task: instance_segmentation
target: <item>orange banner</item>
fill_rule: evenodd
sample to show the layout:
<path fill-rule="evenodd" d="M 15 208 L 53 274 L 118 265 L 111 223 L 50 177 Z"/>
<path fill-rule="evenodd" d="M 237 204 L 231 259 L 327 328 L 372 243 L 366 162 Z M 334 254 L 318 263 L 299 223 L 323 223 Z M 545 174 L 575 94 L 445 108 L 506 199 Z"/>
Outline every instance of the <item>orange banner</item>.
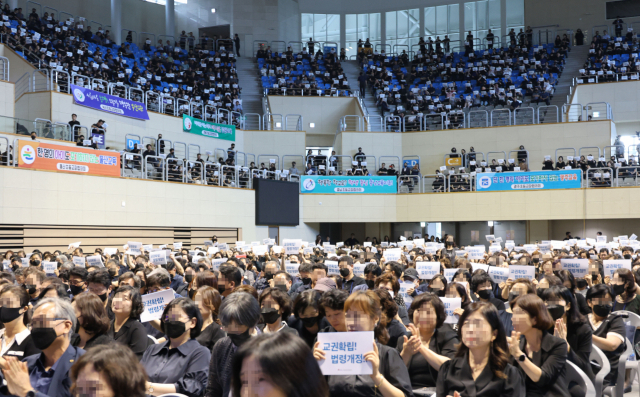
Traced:
<path fill-rule="evenodd" d="M 446 160 L 446 165 L 449 166 L 458 166 L 462 165 L 462 162 L 460 157 L 448 157 Z"/>
<path fill-rule="evenodd" d="M 66 146 L 33 141 L 19 140 L 18 150 L 19 156 L 18 167 L 41 170 L 50 170 L 91 175 L 114 176 L 121 176 L 120 161 L 120 157 L 118 153 L 109 151 L 95 150 L 90 148 Z"/>

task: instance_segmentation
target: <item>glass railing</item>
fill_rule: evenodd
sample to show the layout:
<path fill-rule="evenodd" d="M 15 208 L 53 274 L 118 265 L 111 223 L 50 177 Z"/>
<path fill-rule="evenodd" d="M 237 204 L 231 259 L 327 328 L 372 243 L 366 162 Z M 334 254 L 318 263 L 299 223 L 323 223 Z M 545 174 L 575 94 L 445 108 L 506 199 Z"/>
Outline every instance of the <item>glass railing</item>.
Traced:
<path fill-rule="evenodd" d="M 60 122 L 54 122 L 44 119 L 36 119 L 34 120 L 15 118 L 0 116 L 0 132 L 16 134 L 21 135 L 30 136 L 32 132 L 35 132 L 37 137 L 44 138 L 68 141 L 73 141 L 73 136 L 69 124 Z"/>

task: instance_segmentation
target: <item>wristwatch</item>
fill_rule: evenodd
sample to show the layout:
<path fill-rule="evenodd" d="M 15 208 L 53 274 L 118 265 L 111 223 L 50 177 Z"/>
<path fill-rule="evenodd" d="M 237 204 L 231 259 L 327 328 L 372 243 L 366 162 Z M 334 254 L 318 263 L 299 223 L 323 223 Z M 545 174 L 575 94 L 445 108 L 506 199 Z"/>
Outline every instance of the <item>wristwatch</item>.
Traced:
<path fill-rule="evenodd" d="M 25 397 L 34 397 L 36 396 L 36 392 L 33 390 L 31 390 L 27 392 Z"/>
<path fill-rule="evenodd" d="M 519 363 L 520 362 L 524 362 L 526 358 L 526 355 L 525 354 L 521 354 L 518 358 Z"/>
<path fill-rule="evenodd" d="M 154 386 L 150 385 L 147 391 L 147 394 L 152 394 L 154 391 L 153 387 Z"/>

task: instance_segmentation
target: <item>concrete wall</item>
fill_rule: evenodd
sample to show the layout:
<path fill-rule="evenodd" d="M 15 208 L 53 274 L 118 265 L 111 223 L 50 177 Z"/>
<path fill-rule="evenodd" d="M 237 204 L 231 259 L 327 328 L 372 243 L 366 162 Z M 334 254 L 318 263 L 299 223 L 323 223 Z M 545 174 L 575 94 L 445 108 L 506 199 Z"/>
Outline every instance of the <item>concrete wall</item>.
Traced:
<path fill-rule="evenodd" d="M 27 72 L 31 74 L 32 72 L 36 70 L 32 65 L 23 58 L 16 53 L 11 49 L 3 44 L 0 44 L 0 56 L 6 57 L 9 61 L 10 67 L 10 72 L 9 81 L 14 82 L 14 83 Z"/>
<path fill-rule="evenodd" d="M 340 120 L 346 115 L 357 115 L 356 110 L 358 107 L 356 99 L 352 98 L 332 97 L 303 97 L 305 98 L 290 96 L 268 96 L 270 110 L 272 114 L 281 114 L 284 118 L 287 114 L 298 115 L 302 115 L 304 123 L 303 128 L 310 134 L 335 134 Z M 315 127 L 310 129 L 310 123 L 314 123 Z"/>
<path fill-rule="evenodd" d="M 13 83 L 2 81 L 0 81 L 0 116 L 9 117 L 15 117 L 15 109 L 14 92 L 15 86 Z"/>
<path fill-rule="evenodd" d="M 576 91 L 574 95 L 574 100 L 584 106 L 588 103 L 601 102 L 606 102 L 610 104 L 613 112 L 613 116 L 616 123 L 621 123 L 637 125 L 640 123 L 640 81 L 628 81 L 624 82 L 604 83 L 580 85 L 576 87 Z"/>

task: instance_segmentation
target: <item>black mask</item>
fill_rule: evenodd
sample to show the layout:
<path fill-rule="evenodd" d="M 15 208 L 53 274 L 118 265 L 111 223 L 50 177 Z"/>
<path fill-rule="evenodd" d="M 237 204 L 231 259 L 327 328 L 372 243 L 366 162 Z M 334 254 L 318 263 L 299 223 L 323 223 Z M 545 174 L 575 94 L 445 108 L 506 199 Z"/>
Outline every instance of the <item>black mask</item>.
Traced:
<path fill-rule="evenodd" d="M 449 241 L 447 241 L 446 244 L 448 246 L 452 246 L 453 244 L 453 242 Z"/>
<path fill-rule="evenodd" d="M 630 254 L 625 254 L 624 257 L 624 259 L 632 259 L 632 255 Z"/>
<path fill-rule="evenodd" d="M 189 273 L 185 274 L 185 279 L 187 283 L 191 283 L 194 277 L 194 275 Z"/>
<path fill-rule="evenodd" d="M 286 284 L 275 284 L 275 288 L 281 291 L 286 293 L 288 290 Z"/>
<path fill-rule="evenodd" d="M 559 319 L 564 315 L 565 311 L 565 310 L 564 306 L 558 305 L 551 305 L 547 306 L 547 309 L 554 321 Z"/>
<path fill-rule="evenodd" d="M 170 338 L 177 338 L 183 335 L 186 330 L 185 323 L 178 321 L 164 321 L 164 334 Z"/>
<path fill-rule="evenodd" d="M 280 316 L 279 311 L 274 308 L 266 308 L 261 310 L 261 314 L 264 321 L 268 324 L 272 324 L 276 322 Z"/>
<path fill-rule="evenodd" d="M 577 281 L 576 279 L 576 284 L 579 289 L 582 289 L 587 287 L 587 281 L 583 279 L 578 279 Z"/>
<path fill-rule="evenodd" d="M 532 258 L 532 262 L 537 264 L 538 263 L 540 262 L 540 259 L 538 258 Z"/>
<path fill-rule="evenodd" d="M 197 291 L 196 289 L 189 289 L 188 291 L 188 295 L 191 300 L 193 300 L 195 295 Z"/>
<path fill-rule="evenodd" d="M 13 321 L 19 317 L 23 313 L 19 313 L 22 308 L 13 308 L 3 307 L 1 308 L 0 309 L 0 321 L 4 324 L 9 323 Z"/>
<path fill-rule="evenodd" d="M 508 297 L 508 301 L 511 302 L 512 302 L 520 295 L 519 293 L 511 292 L 510 292 Z"/>
<path fill-rule="evenodd" d="M 316 317 L 305 318 L 301 318 L 301 320 L 306 328 L 310 328 L 314 326 L 318 322 L 319 318 L 319 316 L 314 316 Z"/>
<path fill-rule="evenodd" d="M 492 291 L 489 289 L 483 289 L 485 290 L 481 290 L 477 291 L 477 295 L 482 299 L 486 300 L 490 299 L 492 295 Z"/>
<path fill-rule="evenodd" d="M 227 335 L 231 340 L 233 344 L 237 347 L 239 347 L 243 344 L 251 337 L 250 332 L 249 334 L 250 329 L 247 329 L 246 331 L 240 334 L 234 334 L 228 333 Z"/>
<path fill-rule="evenodd" d="M 265 275 L 265 279 L 268 280 L 272 280 L 274 275 L 274 274 L 270 272 L 266 272 Z"/>
<path fill-rule="evenodd" d="M 27 292 L 30 294 L 28 295 L 33 295 L 36 291 L 36 286 L 34 285 L 24 284 L 23 286 Z"/>
<path fill-rule="evenodd" d="M 145 288 L 146 286 L 146 284 L 144 280 L 141 280 L 141 288 Z"/>
<path fill-rule="evenodd" d="M 625 285 L 623 284 L 614 284 L 612 287 L 612 289 L 615 295 L 620 295 L 625 292 Z"/>
<path fill-rule="evenodd" d="M 70 290 L 73 296 L 80 294 L 82 291 L 83 293 L 83 287 L 78 286 L 74 285 L 70 285 Z"/>
<path fill-rule="evenodd" d="M 54 328 L 33 328 L 31 331 L 32 340 L 36 347 L 40 350 L 44 350 L 50 346 L 55 340 L 58 336 Z"/>
<path fill-rule="evenodd" d="M 339 271 L 340 275 L 343 277 L 348 277 L 350 273 L 349 269 L 347 268 L 341 268 Z"/>
<path fill-rule="evenodd" d="M 108 296 L 108 294 L 106 293 L 102 294 L 97 296 L 101 299 L 102 302 L 105 302 L 107 300 Z"/>
<path fill-rule="evenodd" d="M 33 266 L 39 266 L 41 262 L 41 261 L 37 259 L 34 259 L 30 260 L 30 265 Z"/>
<path fill-rule="evenodd" d="M 429 291 L 435 295 L 439 297 L 443 297 L 445 296 L 445 292 L 444 289 L 437 289 L 429 288 Z"/>
<path fill-rule="evenodd" d="M 304 285 L 308 285 L 311 284 L 311 278 L 301 278 L 301 280 Z"/>
<path fill-rule="evenodd" d="M 375 286 L 374 282 L 375 284 L 374 280 L 366 280 L 366 284 L 369 289 L 374 289 L 374 284 Z"/>
<path fill-rule="evenodd" d="M 219 293 L 222 294 L 225 292 L 226 288 L 226 286 L 224 284 L 220 285 L 220 283 L 217 287 Z"/>
<path fill-rule="evenodd" d="M 79 319 L 77 319 L 77 320 L 74 332 L 77 334 L 78 334 L 81 327 Z"/>
<path fill-rule="evenodd" d="M 605 304 L 597 304 L 593 306 L 593 313 L 602 318 L 604 318 L 608 316 L 612 309 L 612 305 L 609 303 Z"/>

